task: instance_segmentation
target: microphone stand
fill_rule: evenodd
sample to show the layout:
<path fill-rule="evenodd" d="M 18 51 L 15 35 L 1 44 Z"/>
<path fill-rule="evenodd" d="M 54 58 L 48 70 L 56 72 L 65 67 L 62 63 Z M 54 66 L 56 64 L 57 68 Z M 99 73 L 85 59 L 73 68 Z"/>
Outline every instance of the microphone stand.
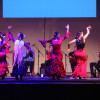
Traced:
<path fill-rule="evenodd" d="M 37 49 L 38 53 L 38 71 L 37 75 L 39 76 L 39 52 L 44 58 L 44 56 L 36 46 L 34 43 L 31 47 L 33 46 Z"/>
<path fill-rule="evenodd" d="M 62 51 L 65 56 L 65 70 L 66 72 L 67 62 L 66 64 L 67 59 L 66 61 L 67 55 L 67 54 Z"/>

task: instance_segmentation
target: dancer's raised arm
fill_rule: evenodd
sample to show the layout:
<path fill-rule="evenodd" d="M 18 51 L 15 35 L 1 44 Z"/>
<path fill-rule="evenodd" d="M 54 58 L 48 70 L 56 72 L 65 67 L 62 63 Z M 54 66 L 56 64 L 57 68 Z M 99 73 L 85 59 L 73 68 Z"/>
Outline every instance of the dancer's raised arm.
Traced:
<path fill-rule="evenodd" d="M 7 37 L 8 41 L 12 40 L 14 43 L 16 40 L 10 32 L 10 30 L 12 27 L 13 26 L 8 26 L 8 30 Z"/>
<path fill-rule="evenodd" d="M 66 31 L 68 34 L 69 30 L 69 24 L 68 24 L 65 26 L 67 30 Z"/>
<path fill-rule="evenodd" d="M 90 25 L 86 28 L 87 32 L 83 37 L 85 41 L 86 39 L 90 33 L 91 26 Z"/>
<path fill-rule="evenodd" d="M 64 27 L 66 27 L 66 32 L 64 37 L 60 38 L 62 41 L 67 38 L 69 38 L 70 33 L 69 32 L 69 24 L 68 24 Z"/>

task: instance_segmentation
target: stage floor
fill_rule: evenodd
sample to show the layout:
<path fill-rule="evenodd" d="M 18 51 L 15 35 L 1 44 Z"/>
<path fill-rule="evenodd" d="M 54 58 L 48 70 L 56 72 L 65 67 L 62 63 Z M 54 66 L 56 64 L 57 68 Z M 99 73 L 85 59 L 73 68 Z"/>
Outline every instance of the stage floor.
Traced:
<path fill-rule="evenodd" d="M 6 78 L 2 80 L 1 78 L 0 80 L 0 84 L 100 84 L 100 78 L 92 78 L 80 79 L 76 78 L 78 79 L 73 78 L 69 75 L 70 76 L 67 75 L 63 80 L 62 78 L 58 80 L 56 78 L 55 80 L 51 79 L 48 77 L 42 77 L 38 76 L 30 77 L 23 77 L 23 80 L 15 80 L 15 77 L 6 77 Z"/>
<path fill-rule="evenodd" d="M 80 98 L 85 99 L 88 97 L 93 99 L 99 98 L 99 92 L 98 92 L 100 89 L 100 78 L 95 78 L 79 79 L 75 79 L 70 77 L 72 76 L 68 75 L 63 79 L 62 79 L 56 80 L 58 79 L 53 80 L 48 77 L 42 77 L 38 76 L 32 77 L 23 77 L 23 80 L 15 80 L 15 77 L 7 77 L 4 80 L 0 79 L 0 95 L 1 93 L 0 99 L 1 97 L 1 96 L 7 100 L 9 98 L 13 100 L 14 100 L 15 97 L 18 100 L 23 100 L 23 97 L 26 100 L 28 100 L 34 98 L 38 99 L 39 100 L 63 100 L 70 99 L 68 100 L 72 99 L 70 98 L 80 100 Z M 5 95 L 6 92 L 6 97 Z"/>

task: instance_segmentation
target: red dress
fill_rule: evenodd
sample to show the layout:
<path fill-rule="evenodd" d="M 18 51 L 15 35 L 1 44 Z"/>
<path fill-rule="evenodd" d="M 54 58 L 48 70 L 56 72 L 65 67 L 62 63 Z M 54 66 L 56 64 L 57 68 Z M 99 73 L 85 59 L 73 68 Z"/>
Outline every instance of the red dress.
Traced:
<path fill-rule="evenodd" d="M 50 60 L 51 60 L 51 52 L 49 51 L 47 55 L 47 59 Z"/>
<path fill-rule="evenodd" d="M 52 60 L 50 65 L 48 69 L 49 76 L 52 77 L 56 77 L 54 76 L 59 77 L 65 78 L 64 77 L 66 76 L 66 72 L 64 68 L 64 65 L 62 61 L 63 55 L 61 49 L 61 47 L 62 39 L 60 39 L 56 41 L 54 40 L 52 40 L 53 52 L 52 50 L 51 56 L 51 60 Z"/>
<path fill-rule="evenodd" d="M 73 71 L 72 77 L 77 78 L 78 77 L 82 77 L 87 78 L 87 76 L 88 76 L 86 72 L 87 64 L 87 58 L 85 53 L 85 49 L 84 46 L 85 48 L 85 43 L 83 43 L 83 39 L 81 40 L 76 42 L 77 49 L 75 53 L 75 54 L 77 61 L 77 65 L 74 72 Z"/>
<path fill-rule="evenodd" d="M 48 42 L 52 42 L 51 43 L 53 47 L 53 49 L 51 55 L 51 63 L 49 67 L 48 68 L 48 73 L 49 77 L 53 78 L 57 77 L 58 78 L 62 77 L 63 79 L 66 75 L 66 72 L 64 68 L 64 65 L 62 61 L 63 55 L 61 50 L 61 46 L 62 42 L 66 37 L 69 38 L 70 33 L 68 32 L 65 33 L 67 34 L 63 37 L 57 40 L 53 39 L 49 40 L 42 40 L 40 41 L 44 48 L 45 46 L 46 48 L 46 44 L 44 43 Z"/>
<path fill-rule="evenodd" d="M 0 76 L 5 75 L 7 70 L 8 70 L 7 65 L 8 67 L 8 64 L 6 60 L 6 53 L 10 53 L 9 48 L 10 46 L 6 40 L 4 40 L 2 45 L 1 43 L 0 46 Z M 4 46 L 7 45 L 7 47 Z"/>

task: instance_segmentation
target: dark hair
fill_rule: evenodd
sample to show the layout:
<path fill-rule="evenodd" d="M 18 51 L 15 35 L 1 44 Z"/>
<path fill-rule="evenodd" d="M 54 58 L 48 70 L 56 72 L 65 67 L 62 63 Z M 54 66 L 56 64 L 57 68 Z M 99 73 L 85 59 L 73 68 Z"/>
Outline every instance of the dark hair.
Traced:
<path fill-rule="evenodd" d="M 20 34 L 21 39 L 25 38 L 24 37 L 23 33 L 19 32 Z"/>
<path fill-rule="evenodd" d="M 53 45 L 52 44 L 48 46 L 50 47 L 49 48 Z"/>
<path fill-rule="evenodd" d="M 75 39 L 78 39 L 81 33 L 81 31 L 79 31 L 79 33 L 78 31 Z"/>
<path fill-rule="evenodd" d="M 54 34 L 54 38 L 56 38 L 56 36 L 61 32 L 56 31 Z"/>

